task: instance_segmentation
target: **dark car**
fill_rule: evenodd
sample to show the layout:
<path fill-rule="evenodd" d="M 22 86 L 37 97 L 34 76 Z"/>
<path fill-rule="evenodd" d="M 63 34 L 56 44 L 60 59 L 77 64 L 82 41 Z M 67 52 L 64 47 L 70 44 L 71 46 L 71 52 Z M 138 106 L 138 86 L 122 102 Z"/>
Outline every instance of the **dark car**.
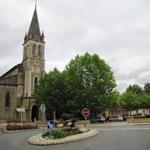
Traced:
<path fill-rule="evenodd" d="M 146 118 L 150 118 L 150 115 L 148 114 L 146 114 L 142 117 Z"/>

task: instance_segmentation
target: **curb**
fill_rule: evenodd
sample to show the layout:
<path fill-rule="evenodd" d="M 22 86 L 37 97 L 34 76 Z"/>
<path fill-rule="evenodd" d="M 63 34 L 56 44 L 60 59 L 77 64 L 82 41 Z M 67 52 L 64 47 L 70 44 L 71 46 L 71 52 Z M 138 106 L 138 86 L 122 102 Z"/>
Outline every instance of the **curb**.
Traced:
<path fill-rule="evenodd" d="M 75 135 L 73 135 L 66 137 L 62 139 L 48 139 L 42 138 L 41 134 L 36 135 L 28 138 L 27 141 L 29 144 L 34 145 L 43 146 L 54 145 L 59 144 L 63 144 L 67 143 L 81 140 L 95 136 L 99 134 L 99 131 L 95 129 L 90 129 L 90 131 L 83 133 Z"/>
<path fill-rule="evenodd" d="M 130 124 L 91 124 L 86 126 L 90 127 L 94 127 L 92 126 L 98 127 L 111 126 L 130 126 L 143 125 L 150 125 L 150 123 L 134 123 Z"/>
<path fill-rule="evenodd" d="M 3 128 L 0 128 L 0 132 L 3 132 Z"/>

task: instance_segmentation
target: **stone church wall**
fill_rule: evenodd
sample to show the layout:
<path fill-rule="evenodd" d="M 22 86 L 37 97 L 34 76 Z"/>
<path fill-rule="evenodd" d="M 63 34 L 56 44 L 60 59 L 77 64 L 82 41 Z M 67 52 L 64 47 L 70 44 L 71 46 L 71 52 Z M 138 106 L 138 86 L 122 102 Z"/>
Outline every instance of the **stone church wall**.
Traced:
<path fill-rule="evenodd" d="M 15 86 L 6 86 L 0 85 L 0 120 L 12 121 L 16 120 L 16 113 L 17 97 L 16 99 L 17 91 L 17 87 Z M 9 102 L 9 106 L 7 108 L 5 104 L 6 99 L 6 95 L 8 91 L 10 94 Z"/>
<path fill-rule="evenodd" d="M 17 75 L 13 76 L 10 77 L 6 78 L 5 78 L 0 81 L 0 84 L 7 85 L 16 85 L 17 83 Z"/>
<path fill-rule="evenodd" d="M 45 73 L 45 61 L 44 59 L 45 51 L 44 32 L 40 33 L 40 28 L 38 20 L 37 12 L 36 8 L 35 8 L 31 23 L 27 34 L 25 34 L 23 46 L 23 61 L 12 68 L 0 77 L 0 120 L 13 121 L 20 121 L 21 116 L 20 115 L 20 111 L 16 112 L 16 108 L 24 108 L 25 112 L 23 112 L 23 121 L 33 121 L 35 117 L 38 121 L 39 117 L 39 110 L 37 105 L 35 104 L 33 92 L 36 86 L 39 82 L 40 77 Z"/>

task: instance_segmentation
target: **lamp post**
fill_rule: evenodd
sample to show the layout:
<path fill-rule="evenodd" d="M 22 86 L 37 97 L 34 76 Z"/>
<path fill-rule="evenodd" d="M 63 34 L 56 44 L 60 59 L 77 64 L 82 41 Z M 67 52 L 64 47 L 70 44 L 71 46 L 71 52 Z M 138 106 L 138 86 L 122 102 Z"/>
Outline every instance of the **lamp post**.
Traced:
<path fill-rule="evenodd" d="M 53 116 L 54 128 L 55 128 L 56 117 L 56 113 L 55 108 L 53 112 Z"/>
<path fill-rule="evenodd" d="M 43 128 L 43 134 L 44 132 L 44 123 L 45 113 L 46 107 L 45 109 L 45 104 L 41 104 L 40 109 L 42 114 L 42 118 Z"/>

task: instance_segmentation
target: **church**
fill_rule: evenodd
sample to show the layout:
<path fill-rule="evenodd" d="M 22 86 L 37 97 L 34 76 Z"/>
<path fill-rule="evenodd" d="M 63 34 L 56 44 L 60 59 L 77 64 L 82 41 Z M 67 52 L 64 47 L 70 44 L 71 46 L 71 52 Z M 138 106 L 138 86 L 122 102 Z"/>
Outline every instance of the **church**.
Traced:
<path fill-rule="evenodd" d="M 32 121 L 39 120 L 41 117 L 39 109 L 35 102 L 34 95 L 33 97 L 34 91 L 34 90 L 39 81 L 40 77 L 44 74 L 45 74 L 45 56 L 44 58 L 45 50 L 44 33 L 42 32 L 41 34 L 38 18 L 36 6 L 35 7 L 35 8 L 29 29 L 27 33 L 25 35 L 23 45 L 23 59 L 21 63 L 15 66 L 5 73 L 0 77 L 0 122 L 10 122 L 15 121 L 19 122 L 22 121 L 27 122 L 27 121 L 31 122 Z"/>

